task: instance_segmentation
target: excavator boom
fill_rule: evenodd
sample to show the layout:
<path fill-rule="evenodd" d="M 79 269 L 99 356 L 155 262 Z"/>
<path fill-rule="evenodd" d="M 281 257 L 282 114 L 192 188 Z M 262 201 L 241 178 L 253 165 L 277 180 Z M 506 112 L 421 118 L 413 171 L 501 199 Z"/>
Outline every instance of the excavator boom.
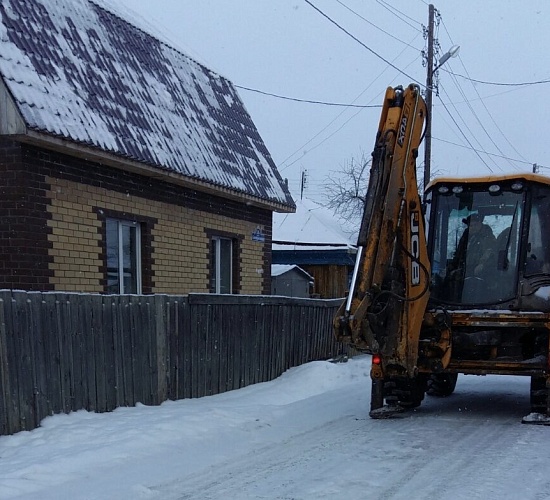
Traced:
<path fill-rule="evenodd" d="M 429 296 L 429 281 L 430 267 L 427 255 L 424 225 L 416 176 L 416 161 L 426 114 L 426 107 L 417 86 L 411 85 L 405 89 L 399 87 L 386 89 L 375 145 L 364 213 L 358 240 L 358 252 L 349 295 L 336 316 L 334 325 L 337 338 L 363 351 L 379 354 L 385 372 L 392 371 L 400 375 L 414 376 L 418 354 L 418 339 Z"/>

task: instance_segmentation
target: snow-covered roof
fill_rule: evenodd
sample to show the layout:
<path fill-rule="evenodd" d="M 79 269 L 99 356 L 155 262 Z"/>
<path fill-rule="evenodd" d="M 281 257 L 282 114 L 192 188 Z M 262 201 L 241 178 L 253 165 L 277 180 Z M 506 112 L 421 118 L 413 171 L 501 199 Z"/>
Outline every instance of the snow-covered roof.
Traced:
<path fill-rule="evenodd" d="M 286 273 L 295 269 L 300 272 L 306 277 L 312 281 L 315 279 L 302 268 L 294 264 L 271 264 L 271 276 L 274 277 L 280 276 Z"/>
<path fill-rule="evenodd" d="M 330 210 L 311 200 L 305 198 L 296 200 L 296 213 L 286 214 L 274 213 L 272 234 L 273 244 L 273 250 L 338 250 L 347 249 L 352 250 L 356 249 L 355 240 L 343 230 L 341 225 Z"/>
<path fill-rule="evenodd" d="M 269 153 L 233 85 L 228 81 L 182 53 L 90 0 L 2 0 L 0 7 L 0 74 L 28 130 L 96 149 L 186 178 L 293 209 L 293 201 Z"/>

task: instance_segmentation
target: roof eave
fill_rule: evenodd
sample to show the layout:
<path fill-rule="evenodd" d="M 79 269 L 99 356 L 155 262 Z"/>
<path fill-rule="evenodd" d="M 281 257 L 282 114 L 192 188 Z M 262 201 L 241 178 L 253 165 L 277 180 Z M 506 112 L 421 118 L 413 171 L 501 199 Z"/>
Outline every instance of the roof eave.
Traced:
<path fill-rule="evenodd" d="M 26 144 L 42 147 L 116 168 L 191 189 L 247 204 L 255 207 L 277 212 L 288 213 L 295 213 L 295 207 L 271 200 L 256 197 L 228 188 L 193 178 L 174 172 L 133 160 L 121 157 L 97 148 L 78 143 L 62 138 L 38 132 L 27 128 L 25 132 L 11 135 L 12 138 Z"/>

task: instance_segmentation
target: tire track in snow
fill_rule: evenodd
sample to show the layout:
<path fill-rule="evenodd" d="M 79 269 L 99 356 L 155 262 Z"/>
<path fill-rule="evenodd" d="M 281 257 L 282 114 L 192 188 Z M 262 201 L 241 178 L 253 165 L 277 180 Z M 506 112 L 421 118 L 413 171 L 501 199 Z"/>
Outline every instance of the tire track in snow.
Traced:
<path fill-rule="evenodd" d="M 424 445 L 424 449 L 410 457 L 409 465 L 397 475 L 397 481 L 379 495 L 380 500 L 387 500 L 410 499 L 411 491 L 416 493 L 422 492 L 422 498 L 446 498 L 447 493 L 456 486 L 456 478 L 474 477 L 479 470 L 491 470 L 494 461 L 495 451 L 501 449 L 502 445 L 499 438 L 502 432 L 502 426 L 493 422 L 482 425 L 476 420 L 446 431 L 442 429 L 443 437 L 434 432 L 431 437 L 431 442 Z M 475 498 L 475 489 L 467 494 L 459 489 L 457 497 L 457 490 L 448 498 Z M 416 418 L 410 429 L 400 429 L 414 436 L 422 426 Z M 487 495 L 487 483 L 484 490 Z M 497 457 L 500 463 L 502 457 Z M 498 467 L 503 467 L 501 462 Z"/>
<path fill-rule="evenodd" d="M 362 433 L 365 422 L 352 416 L 348 416 L 295 435 L 281 442 L 265 446 L 237 459 L 232 459 L 169 485 L 163 485 L 158 491 L 163 499 L 170 500 L 236 498 L 268 498 L 281 500 L 303 498 L 323 498 L 317 494 L 313 497 L 306 493 L 297 496 L 294 492 L 300 489 L 298 484 L 303 478 L 303 470 L 314 468 L 339 449 L 343 452 L 347 447 L 351 437 Z"/>
<path fill-rule="evenodd" d="M 231 498 L 293 500 L 336 498 L 394 500 L 416 498 L 437 498 L 442 500 L 513 499 L 520 498 L 541 500 L 549 482 L 540 466 L 549 429 L 520 425 L 521 416 L 528 410 L 528 394 L 520 398 L 516 389 L 506 393 L 492 389 L 493 384 L 485 384 L 479 389 L 466 383 L 462 392 L 445 399 L 428 399 L 420 409 L 393 420 L 371 420 L 366 416 L 367 406 L 349 408 L 346 416 L 339 416 L 312 428 L 278 440 L 275 430 L 272 444 L 252 449 L 249 454 L 231 457 L 218 464 L 170 483 L 151 488 L 147 498 L 178 499 L 208 499 Z M 515 484 L 527 483 L 528 489 L 516 489 Z M 356 413 L 364 409 L 360 419 Z"/>
<path fill-rule="evenodd" d="M 386 500 L 410 499 L 411 492 L 423 497 L 454 500 L 458 499 L 517 498 L 517 494 L 510 494 L 505 485 L 509 485 L 507 473 L 517 470 L 518 455 L 512 451 L 529 434 L 528 429 L 520 423 L 521 417 L 528 409 L 527 395 L 524 401 L 518 400 L 517 393 L 492 392 L 490 383 L 485 384 L 482 389 L 468 388 L 470 379 L 460 378 L 465 390 L 447 399 L 429 398 L 423 408 L 407 423 L 400 430 L 410 439 L 416 437 L 418 452 L 403 450 L 409 456 L 409 462 L 381 492 L 380 499 Z M 503 455 L 502 449 L 511 451 Z"/>

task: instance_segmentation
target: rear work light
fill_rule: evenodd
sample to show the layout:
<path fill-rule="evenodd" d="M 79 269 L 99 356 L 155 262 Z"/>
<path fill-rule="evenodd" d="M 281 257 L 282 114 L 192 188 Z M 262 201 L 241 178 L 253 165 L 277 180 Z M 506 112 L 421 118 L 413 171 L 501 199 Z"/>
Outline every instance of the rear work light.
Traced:
<path fill-rule="evenodd" d="M 520 182 L 516 182 L 512 184 L 511 187 L 512 190 L 517 191 L 521 190 L 523 188 L 523 184 Z"/>

